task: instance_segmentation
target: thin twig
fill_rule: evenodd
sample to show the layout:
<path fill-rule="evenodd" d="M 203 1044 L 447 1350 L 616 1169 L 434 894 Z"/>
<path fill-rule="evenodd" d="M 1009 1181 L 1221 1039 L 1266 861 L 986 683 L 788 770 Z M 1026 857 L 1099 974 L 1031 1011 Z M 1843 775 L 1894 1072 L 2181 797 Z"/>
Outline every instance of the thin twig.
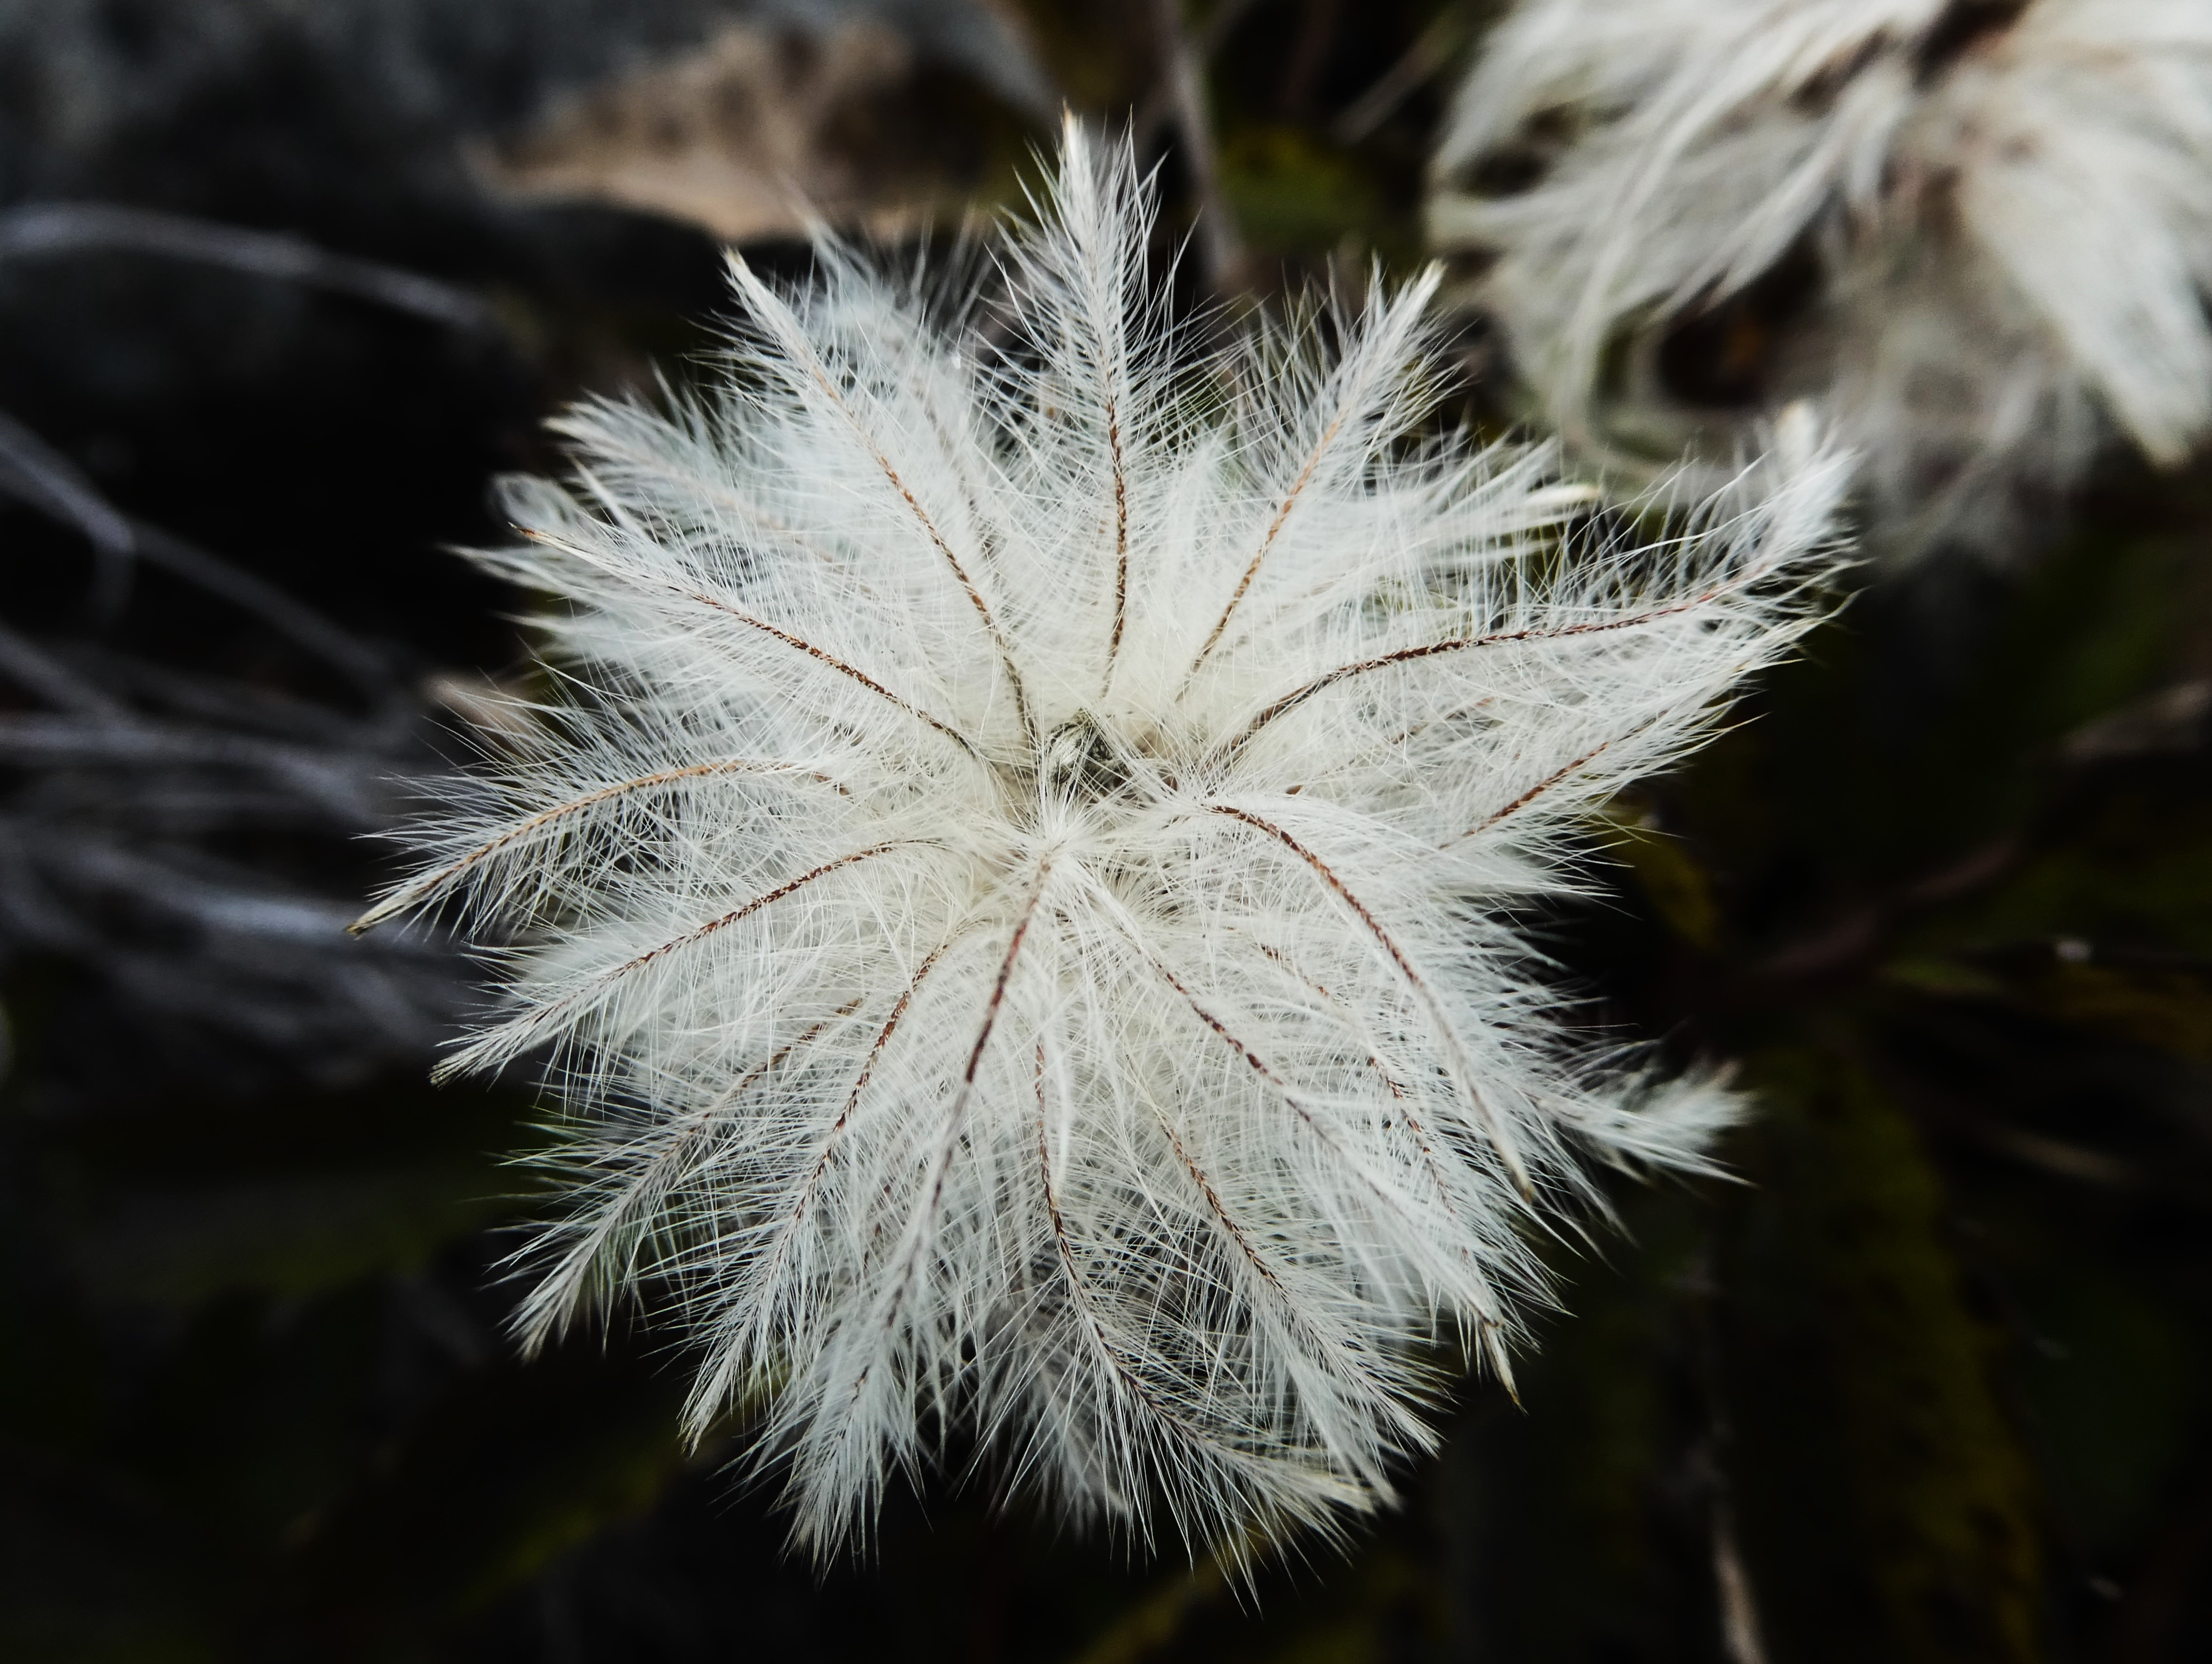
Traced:
<path fill-rule="evenodd" d="M 493 314 L 482 299 L 462 288 L 374 261 L 331 253 L 297 235 L 252 230 L 157 210 L 103 203 L 53 202 L 26 204 L 0 214 L 0 260 L 58 257 L 88 253 L 124 252 L 178 259 L 341 293 L 457 329 L 483 332 L 493 326 Z"/>
<path fill-rule="evenodd" d="M 1723 1650 L 1729 1664 L 1766 1664 L 1767 1658 L 1751 1582 L 1741 1553 L 1731 1507 L 1725 1492 L 1716 1494 L 1712 1504 L 1711 1533 L 1717 1593 L 1719 1606 Z"/>
<path fill-rule="evenodd" d="M 1286 120 L 1303 121 L 1309 116 L 1316 91 L 1328 66 L 1331 50 L 1342 21 L 1343 0 L 1304 0 L 1304 15 L 1276 99 L 1277 112 Z"/>
<path fill-rule="evenodd" d="M 1132 143 L 1139 157 L 1148 157 L 1162 127 L 1172 119 L 1176 102 L 1171 84 L 1165 81 L 1157 83 L 1137 106 L 1131 123 Z M 1191 34 L 1192 47 L 1200 65 L 1212 63 L 1232 28 L 1250 9 L 1255 0 L 1220 0 Z"/>
<path fill-rule="evenodd" d="M 1708 1419 L 1700 1463 L 1708 1490 L 1709 1529 L 1723 1653 L 1727 1664 L 1768 1664 L 1753 1581 L 1743 1556 L 1726 1462 L 1735 1433 L 1728 1410 L 1714 1303 L 1719 1295 L 1710 1246 L 1703 1246 L 1687 1280 L 1692 1300 L 1691 1320 L 1696 1333 L 1699 1383 Z"/>
<path fill-rule="evenodd" d="M 1802 995 L 1804 989 L 1858 973 L 1885 950 L 1901 925 L 1917 915 L 1987 890 L 2017 869 L 2027 852 L 2021 837 L 2008 833 L 1931 874 L 1873 898 L 1816 930 L 1788 943 L 1753 965 L 1741 980 L 1740 998 L 1744 1004 L 1759 1005 Z"/>
<path fill-rule="evenodd" d="M 1353 145 L 1365 139 L 1420 88 L 1448 64 L 1468 34 L 1468 22 L 1462 4 L 1448 6 L 1425 27 L 1403 55 L 1329 124 L 1329 136 L 1342 144 Z"/>
<path fill-rule="evenodd" d="M 373 771 L 368 754 L 349 755 L 323 747 L 284 743 L 218 729 L 198 728 L 143 720 L 24 713 L 0 713 L 0 762 L 13 765 L 90 765 L 137 771 L 148 767 L 236 769 L 253 772 L 283 783 L 305 801 L 317 804 L 343 821 L 377 818 Z"/>
<path fill-rule="evenodd" d="M 79 532 L 105 560 L 126 563 L 142 558 L 270 625 L 316 658 L 343 674 L 373 698 L 383 699 L 394 691 L 389 667 L 379 653 L 282 590 L 157 527 L 135 519 L 115 508 L 75 466 L 20 421 L 0 411 L 0 496 L 11 497 Z"/>
<path fill-rule="evenodd" d="M 1233 287 L 1245 258 L 1241 239 L 1221 195 L 1218 165 L 1204 82 L 1204 64 L 1182 19 L 1182 0 L 1154 0 L 1162 72 L 1175 117 L 1178 138 L 1196 200 L 1196 235 L 1206 279 L 1217 291 Z"/>
<path fill-rule="evenodd" d="M 81 716 L 113 720 L 128 718 L 125 708 L 102 690 L 84 680 L 27 637 L 0 624 L 0 674 L 52 705 Z"/>

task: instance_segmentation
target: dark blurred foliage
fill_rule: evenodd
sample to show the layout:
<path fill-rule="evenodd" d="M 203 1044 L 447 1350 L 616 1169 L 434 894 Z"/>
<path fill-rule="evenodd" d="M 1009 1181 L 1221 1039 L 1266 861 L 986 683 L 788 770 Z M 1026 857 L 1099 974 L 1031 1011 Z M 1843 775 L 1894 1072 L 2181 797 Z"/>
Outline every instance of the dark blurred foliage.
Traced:
<path fill-rule="evenodd" d="M 1691 1057 L 1736 1058 L 1762 1111 L 1725 1153 L 1743 1183 L 1619 1187 L 1625 1232 L 1559 1247 L 1563 1296 L 1513 1401 L 1470 1383 L 1401 1505 L 1335 1553 L 1294 1554 L 1241 1593 L 1212 1564 L 1074 1539 L 947 1478 L 892 1505 L 866 1557 L 822 1573 L 787 1557 L 773 1496 L 729 1471 L 744 1430 L 695 1454 L 674 1433 L 685 1361 L 668 1336 L 622 1325 L 525 1364 L 504 1338 L 506 1231 L 532 1206 L 502 1158 L 529 1147 L 540 1107 L 520 1088 L 430 1089 L 422 1036 L 322 1068 L 343 1045 L 148 1003 L 114 968 L 137 924 L 88 903 L 88 935 L 46 940 L 8 917 L 10 1070 L 0 1094 L 0 1655 L 33 1661 L 600 1661 L 728 1659 L 1646 1661 L 2155 1661 L 2212 1656 L 2212 474 L 2154 477 L 2115 464 L 2039 562 L 1861 570 L 1857 594 L 1713 748 L 1597 826 L 1603 899 L 1545 926 L 1604 1021 Z M 320 6 L 13 0 L 0 14 L 0 204 L 92 198 L 312 237 L 329 250 L 420 271 L 489 299 L 490 327 L 455 329 L 309 285 L 135 253 L 0 261 L 0 405 L 112 509 L 316 608 L 368 653 L 397 702 L 366 777 L 436 762 L 438 703 L 526 665 L 504 597 L 442 551 L 492 537 L 487 476 L 550 463 L 537 424 L 562 399 L 697 350 L 720 292 L 714 247 L 697 231 L 621 209 L 496 201 L 455 160 L 460 140 L 510 131 L 570 87 L 744 15 L 801 32 L 866 12 L 917 41 L 921 118 L 963 190 L 1003 199 L 1060 87 L 1079 109 L 1133 114 L 1182 219 L 1210 203 L 1224 235 L 1183 277 L 1246 296 L 1415 263 L 1423 155 L 1449 74 L 1486 9 L 1413 0 L 1223 0 L 1185 12 L 1131 0 L 1030 0 L 984 28 L 962 7 L 332 0 Z M 48 666 L 149 722 L 246 725 L 178 687 L 320 712 L 297 743 L 336 747 L 375 714 L 296 642 L 146 558 L 106 569 L 79 525 L 14 491 L 0 615 Z M 61 772 L 10 751 L 8 821 L 211 862 L 341 907 L 375 881 L 380 857 L 326 826 L 160 831 L 107 775 Z M 167 975 L 204 993 L 239 971 L 191 933 L 161 939 Z M 1462 338 L 1474 420 L 1506 405 L 1478 322 Z M 267 966 L 215 1015 L 323 973 Z M 0 722 L 39 711 L 15 669 Z M 913 148 L 891 119 L 846 141 Z M 1179 50 L 1206 108 L 1172 94 Z"/>

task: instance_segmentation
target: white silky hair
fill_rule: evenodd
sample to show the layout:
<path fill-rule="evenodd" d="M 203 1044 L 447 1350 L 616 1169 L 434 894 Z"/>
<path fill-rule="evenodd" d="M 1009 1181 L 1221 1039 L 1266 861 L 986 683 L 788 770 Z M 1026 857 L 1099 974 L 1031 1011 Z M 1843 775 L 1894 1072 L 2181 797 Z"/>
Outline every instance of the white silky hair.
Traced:
<path fill-rule="evenodd" d="M 1908 554 L 1947 537 L 1997 553 L 2026 530 L 2023 514 L 2075 480 L 2115 430 L 2161 466 L 2179 461 L 2212 424 L 2212 5 L 2188 0 L 1525 0 L 1495 31 L 1458 94 L 1436 154 L 1429 219 L 1436 247 L 1495 257 L 1478 296 L 1501 318 L 1517 363 L 1561 429 L 1594 450 L 1677 455 L 1690 442 L 1733 455 L 1741 430 L 1662 387 L 1652 351 L 1668 328 L 1796 259 L 1808 263 L 1814 297 L 1765 348 L 1775 399 L 1814 399 L 1830 430 L 1863 458 L 1862 486 L 1881 540 Z"/>
<path fill-rule="evenodd" d="M 1553 452 L 1419 436 L 1439 391 L 1425 316 L 1437 277 L 1208 347 L 1168 321 L 1146 265 L 1153 205 L 1129 151 L 1068 125 L 1056 180 L 1000 253 L 1000 310 L 954 312 L 829 246 L 811 283 L 779 290 L 732 259 L 743 316 L 709 392 L 574 409 L 568 483 L 515 481 L 507 500 L 524 542 L 479 559 L 542 595 L 558 688 L 419 832 L 429 863 L 362 921 L 443 902 L 507 929 L 508 1010 L 449 1064 L 485 1070 L 552 1042 L 569 1205 L 536 1246 L 543 1274 L 517 1320 L 532 1344 L 624 1290 L 665 1298 L 698 1340 L 694 1432 L 739 1406 L 758 1414 L 757 1459 L 786 1474 L 799 1542 L 818 1553 L 866 1532 L 884 1486 L 964 1439 L 1071 1515 L 1229 1551 L 1344 1519 L 1390 1496 L 1393 1463 L 1435 1442 L 1426 1416 L 1468 1345 L 1499 1373 L 1545 1277 L 1531 1242 L 1601 1208 L 1588 1164 L 1695 1169 L 1738 1104 L 1710 1071 L 1665 1082 L 1565 1027 L 1547 966 L 1516 925 L 1534 905 L 1586 890 L 1577 858 L 1598 807 L 1706 735 L 1731 687 L 1782 654 L 1816 612 L 1846 466 L 1798 425 L 1738 496 L 1656 538 L 1591 530 L 1593 492 L 1559 481 Z"/>

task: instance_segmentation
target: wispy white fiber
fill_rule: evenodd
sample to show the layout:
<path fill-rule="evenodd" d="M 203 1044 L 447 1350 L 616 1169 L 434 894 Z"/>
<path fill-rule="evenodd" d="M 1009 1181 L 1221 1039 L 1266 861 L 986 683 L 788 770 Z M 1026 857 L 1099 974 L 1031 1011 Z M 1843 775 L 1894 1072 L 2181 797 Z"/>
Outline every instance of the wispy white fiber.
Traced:
<path fill-rule="evenodd" d="M 422 834 L 430 863 L 364 921 L 450 899 L 514 930 L 508 1010 L 451 1064 L 490 1069 L 550 1042 L 568 1111 L 569 1210 L 538 1246 L 544 1273 L 520 1319 L 533 1343 L 623 1289 L 659 1290 L 698 1338 L 696 1429 L 741 1404 L 759 1410 L 758 1455 L 786 1472 L 800 1540 L 820 1552 L 866 1529 L 886 1483 L 964 1438 L 1073 1515 L 1233 1545 L 1339 1520 L 1389 1495 L 1393 1460 L 1434 1441 L 1424 1415 L 1463 1342 L 1503 1374 L 1521 1306 L 1542 1288 L 1529 1233 L 1593 1201 L 1586 1161 L 1692 1168 L 1733 1102 L 1715 1081 L 1626 1075 L 1559 1024 L 1559 996 L 1515 923 L 1532 904 L 1573 893 L 1577 833 L 1618 786 L 1682 754 L 1740 679 L 1782 654 L 1808 619 L 1844 467 L 1797 433 L 1759 487 L 1667 541 L 1590 530 L 1590 493 L 1558 483 L 1551 454 L 1417 437 L 1436 394 L 1424 319 L 1434 275 L 1354 312 L 1310 311 L 1234 346 L 1207 349 L 1168 326 L 1145 261 L 1152 209 L 1128 153 L 1069 128 L 1057 181 L 1000 255 L 1004 307 L 955 317 L 832 247 L 811 285 L 780 290 L 732 261 L 743 315 L 713 391 L 573 411 L 574 477 L 511 487 L 519 546 L 481 559 L 555 603 L 544 620 L 561 690 Z"/>
<path fill-rule="evenodd" d="M 1571 436 L 1670 459 L 1692 437 L 1733 454 L 1730 412 L 1696 407 L 1663 383 L 1654 357 L 1668 329 L 1794 262 L 1811 291 L 1789 316 L 1750 323 L 1726 349 L 1761 363 L 1772 400 L 1817 397 L 1840 439 L 1860 453 L 1877 521 L 1904 547 L 1946 533 L 1996 546 L 2019 529 L 2019 513 L 2077 477 L 2103 437 L 2117 429 L 2159 464 L 2179 461 L 2212 424 L 2212 338 L 2204 303 L 2212 278 L 2212 8 L 2200 0 L 1525 0 L 1497 30 L 1459 94 L 1437 152 L 1430 229 L 1438 247 L 1495 255 L 1481 296 L 1501 316 L 1521 367 Z"/>

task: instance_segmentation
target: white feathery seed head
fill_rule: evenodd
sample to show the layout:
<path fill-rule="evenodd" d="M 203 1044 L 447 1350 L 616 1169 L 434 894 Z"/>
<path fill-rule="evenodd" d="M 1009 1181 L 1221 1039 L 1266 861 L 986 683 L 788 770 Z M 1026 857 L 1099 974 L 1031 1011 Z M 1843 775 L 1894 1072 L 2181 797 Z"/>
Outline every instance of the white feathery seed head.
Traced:
<path fill-rule="evenodd" d="M 1751 416 L 1786 400 L 1814 399 L 1839 442 L 1859 452 L 1869 510 L 1884 543 L 1908 553 L 1943 538 L 2001 552 L 2117 430 L 2160 465 L 2179 461 L 2212 424 L 2212 8 L 2200 0 L 1524 0 L 1495 31 L 1458 95 L 1435 158 L 1429 232 L 1437 247 L 1492 259 L 1476 296 L 1500 318 L 1519 366 L 1565 433 L 1591 450 L 1674 459 L 1692 443 L 1731 456 Z M 1668 341 L 1701 317 L 1710 321 L 1688 378 L 1667 363 Z"/>
<path fill-rule="evenodd" d="M 1598 1204 L 1587 1162 L 1692 1168 L 1734 1101 L 1710 1076 L 1662 1083 L 1573 1039 L 1516 917 L 1581 887 L 1570 858 L 1595 808 L 1703 736 L 1731 687 L 1782 653 L 1810 618 L 1845 466 L 1795 428 L 1755 489 L 1657 541 L 1592 529 L 1591 492 L 1558 483 L 1551 454 L 1420 436 L 1437 395 L 1423 318 L 1437 279 L 1207 349 L 1168 324 L 1146 267 L 1152 208 L 1128 150 L 1069 125 L 1057 180 L 999 256 L 1000 309 L 953 313 L 827 245 L 811 283 L 780 290 L 732 259 L 742 318 L 709 392 L 574 410 L 573 477 L 510 487 L 520 545 L 482 561 L 542 595 L 557 686 L 420 833 L 430 863 L 362 921 L 447 900 L 508 930 L 507 1009 L 450 1066 L 489 1069 L 550 1043 L 566 1121 L 567 1211 L 536 1246 L 543 1274 L 519 1320 L 533 1343 L 626 1289 L 667 1301 L 697 1340 L 695 1430 L 740 1405 L 758 1415 L 757 1456 L 786 1473 L 800 1541 L 820 1553 L 866 1528 L 885 1484 L 963 1441 L 1073 1514 L 1231 1547 L 1340 1521 L 1389 1495 L 1392 1461 L 1434 1441 L 1424 1415 L 1468 1344 L 1503 1374 L 1519 1312 L 1543 1287 L 1531 1228 Z"/>

